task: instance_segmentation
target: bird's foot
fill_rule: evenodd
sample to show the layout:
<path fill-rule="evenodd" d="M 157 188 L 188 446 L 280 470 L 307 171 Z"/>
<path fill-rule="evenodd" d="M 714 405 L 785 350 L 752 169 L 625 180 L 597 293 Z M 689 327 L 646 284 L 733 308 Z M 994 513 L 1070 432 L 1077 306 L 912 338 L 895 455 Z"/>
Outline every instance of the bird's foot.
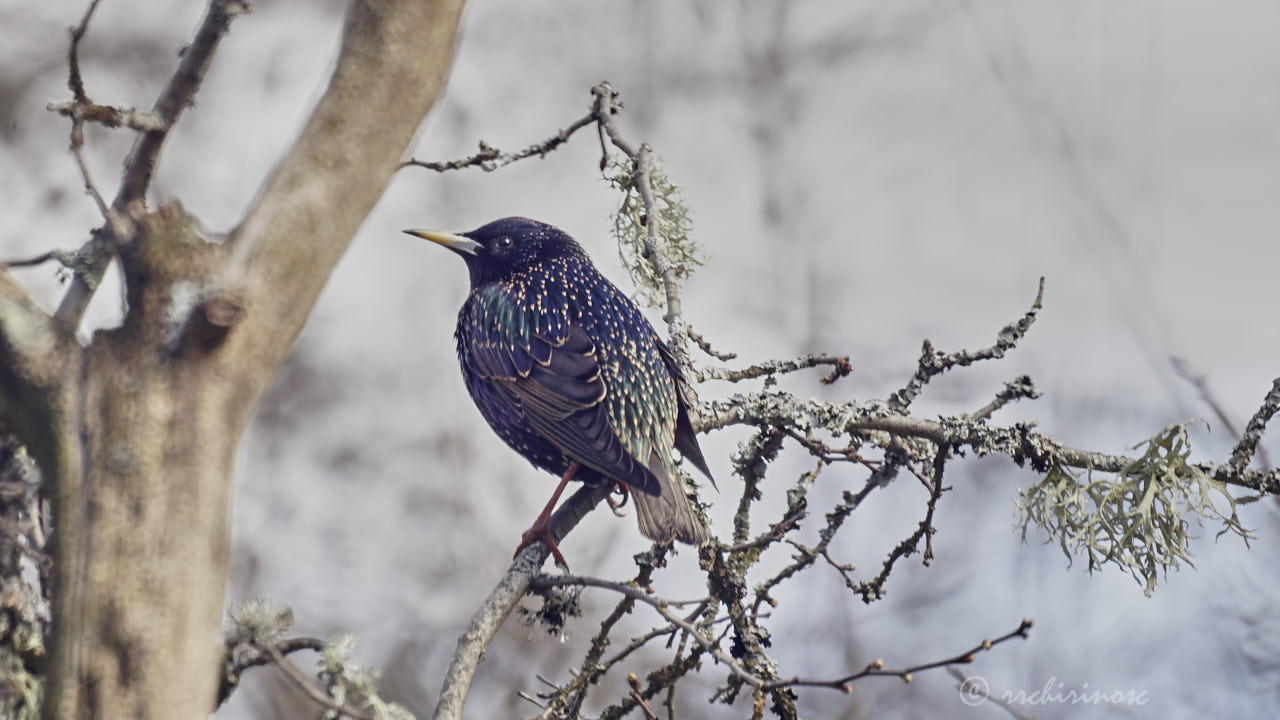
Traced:
<path fill-rule="evenodd" d="M 544 542 L 547 546 L 557 565 L 568 572 L 568 566 L 550 530 L 549 523 L 545 521 L 537 522 L 522 534 L 520 545 L 516 548 L 513 558 L 517 557 L 525 548 L 534 543 L 540 541 Z"/>
<path fill-rule="evenodd" d="M 620 500 L 614 501 L 611 496 L 606 496 L 605 500 L 608 505 L 615 516 L 620 517 L 624 516 L 619 510 L 626 505 L 629 499 L 629 491 L 626 485 L 622 483 L 617 483 L 611 494 L 616 494 L 620 496 Z"/>
<path fill-rule="evenodd" d="M 513 559 L 519 555 L 521 551 L 533 543 L 539 541 L 544 542 L 558 565 L 568 572 L 568 566 L 558 547 L 550 528 L 550 521 L 552 513 L 564 489 L 580 467 L 577 462 L 572 462 L 569 466 L 549 501 L 544 507 L 531 527 L 522 534 L 521 542 L 513 555 Z"/>

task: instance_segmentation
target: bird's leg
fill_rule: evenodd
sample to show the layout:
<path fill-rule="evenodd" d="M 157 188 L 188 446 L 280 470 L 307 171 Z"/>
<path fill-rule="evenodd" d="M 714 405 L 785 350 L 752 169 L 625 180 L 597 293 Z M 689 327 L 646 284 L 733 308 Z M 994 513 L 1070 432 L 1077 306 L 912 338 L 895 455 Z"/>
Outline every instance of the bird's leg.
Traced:
<path fill-rule="evenodd" d="M 620 496 L 620 500 L 615 501 L 607 495 L 605 499 L 614 515 L 618 517 L 624 517 L 620 510 L 624 506 L 625 506 L 629 498 L 629 491 L 627 486 L 619 481 L 611 494 L 615 493 Z"/>
<path fill-rule="evenodd" d="M 550 518 L 552 513 L 568 483 L 572 480 L 580 465 L 576 462 L 572 462 L 562 477 L 560 482 L 550 499 L 534 522 L 532 526 L 522 534 L 521 542 L 514 553 L 513 558 L 519 555 L 524 548 L 533 543 L 540 540 L 544 541 L 558 565 L 568 570 L 568 566 L 556 543 L 549 526 Z"/>

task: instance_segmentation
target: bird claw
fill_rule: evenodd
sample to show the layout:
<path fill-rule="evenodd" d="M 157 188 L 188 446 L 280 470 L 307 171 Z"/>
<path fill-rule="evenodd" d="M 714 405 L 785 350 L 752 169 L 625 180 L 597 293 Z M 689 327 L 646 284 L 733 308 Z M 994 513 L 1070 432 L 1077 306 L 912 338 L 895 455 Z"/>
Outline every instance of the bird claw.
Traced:
<path fill-rule="evenodd" d="M 613 513 L 617 517 L 621 517 L 625 516 L 619 510 L 626 505 L 629 499 L 629 491 L 626 485 L 622 483 L 617 483 L 611 494 L 617 494 L 622 498 L 618 501 L 614 501 L 611 496 L 606 496 L 605 500 Z"/>

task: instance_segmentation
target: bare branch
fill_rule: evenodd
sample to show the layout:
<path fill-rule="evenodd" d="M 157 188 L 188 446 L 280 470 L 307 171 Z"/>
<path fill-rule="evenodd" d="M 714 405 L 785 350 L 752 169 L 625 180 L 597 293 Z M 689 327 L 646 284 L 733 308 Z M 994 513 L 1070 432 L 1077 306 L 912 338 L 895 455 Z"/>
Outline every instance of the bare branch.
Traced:
<path fill-rule="evenodd" d="M 37 266 L 46 262 L 53 261 L 67 268 L 72 267 L 75 261 L 75 253 L 59 250 L 52 250 L 30 258 L 0 261 L 0 270 L 13 268 Z"/>
<path fill-rule="evenodd" d="M 881 660 L 874 661 L 862 670 L 834 679 L 805 679 L 797 677 L 789 680 L 782 680 L 768 684 L 768 688 L 804 686 L 833 688 L 845 692 L 849 692 L 849 684 L 857 680 L 868 677 L 897 677 L 910 683 L 915 673 L 946 666 L 972 663 L 977 654 L 991 650 L 995 647 L 1014 638 L 1028 639 L 1034 621 L 1025 618 L 1016 629 L 993 640 L 985 640 L 972 648 L 949 658 L 898 669 L 885 669 Z"/>
<path fill-rule="evenodd" d="M 107 252 L 102 252 L 94 239 L 80 253 L 90 259 L 89 266 L 72 277 L 71 283 L 54 317 L 71 328 L 77 325 L 111 259 L 114 246 L 130 239 L 133 230 L 123 216 L 132 204 L 143 206 L 157 158 L 170 130 L 185 108 L 190 106 L 208 68 L 214 52 L 233 18 L 249 10 L 249 4 L 243 0 L 212 0 L 192 42 L 185 49 L 177 69 L 157 101 L 146 124 L 150 127 L 139 136 L 124 164 L 123 181 L 109 209 L 92 184 L 80 152 L 85 108 L 96 108 L 86 96 L 78 65 L 78 45 L 98 0 L 93 0 L 80 27 L 72 32 L 69 81 L 74 97 L 70 116 L 73 122 L 72 151 L 86 183 L 107 220 L 112 235 Z"/>
<path fill-rule="evenodd" d="M 120 209 L 133 201 L 143 202 L 145 194 L 150 185 L 157 159 L 170 131 L 186 108 L 191 107 L 212 60 L 213 55 L 233 20 L 252 9 L 246 0 L 212 0 L 192 41 L 183 50 L 180 63 L 165 89 L 155 103 L 152 112 L 163 123 L 160 128 L 140 134 L 125 162 L 123 180 L 115 204 Z"/>
<path fill-rule="evenodd" d="M 70 144 L 69 149 L 80 172 L 86 193 L 92 197 L 101 214 L 118 236 L 126 232 L 122 219 L 118 215 L 112 208 L 108 206 L 93 181 L 83 155 L 83 119 L 77 116 L 73 120 L 70 136 Z"/>
<path fill-rule="evenodd" d="M 551 137 L 515 153 L 502 152 L 483 141 L 479 143 L 479 152 L 471 156 L 459 160 L 438 162 L 424 161 L 413 158 L 400 164 L 400 169 L 412 166 L 420 167 L 439 172 L 443 172 L 477 166 L 486 172 L 490 172 L 526 158 L 535 157 L 542 158 L 569 140 L 572 135 L 582 128 L 597 122 L 594 110 Z"/>
<path fill-rule="evenodd" d="M 942 483 L 947 451 L 946 446 L 939 446 L 934 461 L 932 481 L 932 491 L 927 504 L 926 514 L 914 533 L 898 544 L 892 551 L 882 566 L 881 571 L 871 581 L 860 583 L 849 588 L 862 595 L 864 602 L 869 603 L 884 596 L 884 586 L 897 560 L 917 551 L 921 538 L 925 539 L 926 546 L 923 556 L 923 565 L 929 565 L 933 557 L 932 538 L 935 530 L 932 526 L 936 505 L 943 491 Z"/>
<path fill-rule="evenodd" d="M 77 102 L 82 102 L 87 100 L 78 62 L 78 47 L 88 28 L 88 24 L 97 8 L 99 0 L 91 0 L 79 24 L 75 27 L 69 29 L 71 41 L 68 53 L 69 72 L 68 77 L 68 86 Z"/>
<path fill-rule="evenodd" d="M 441 90 L 452 60 L 463 0 L 359 0 L 349 5 L 338 64 L 326 89 L 301 132 L 273 170 L 247 212 L 225 242 L 230 253 L 226 274 L 244 289 L 243 306 L 250 310 L 224 346 L 226 354 L 243 348 L 248 359 L 245 376 L 254 378 L 245 397 L 251 405 L 293 344 L 336 263 L 396 172 L 407 146 Z"/>

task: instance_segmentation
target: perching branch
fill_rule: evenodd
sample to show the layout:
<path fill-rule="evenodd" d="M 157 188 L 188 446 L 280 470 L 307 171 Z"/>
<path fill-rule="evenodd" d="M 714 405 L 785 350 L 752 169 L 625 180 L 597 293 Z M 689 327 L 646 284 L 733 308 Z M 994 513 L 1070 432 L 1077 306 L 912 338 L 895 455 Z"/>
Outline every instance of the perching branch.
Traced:
<path fill-rule="evenodd" d="M 460 720 L 468 691 L 485 649 L 503 623 L 528 591 L 534 578 L 550 553 L 545 543 L 539 541 L 529 545 L 520 552 L 504 576 L 477 610 L 467 628 L 459 638 L 454 655 L 446 674 L 433 716 L 433 720 Z M 612 486 L 603 483 L 595 486 L 586 485 L 572 495 L 553 515 L 550 522 L 550 530 L 557 543 L 592 509 L 612 491 Z"/>

